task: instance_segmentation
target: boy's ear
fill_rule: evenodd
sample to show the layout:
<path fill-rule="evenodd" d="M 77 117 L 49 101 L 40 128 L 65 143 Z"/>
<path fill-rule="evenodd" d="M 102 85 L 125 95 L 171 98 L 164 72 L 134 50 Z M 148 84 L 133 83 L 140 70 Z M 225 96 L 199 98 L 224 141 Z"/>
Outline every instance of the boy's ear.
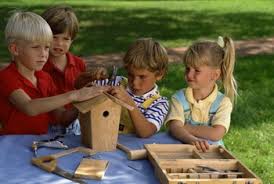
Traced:
<path fill-rule="evenodd" d="M 158 81 L 162 79 L 164 75 L 164 72 L 162 71 L 161 72 L 157 72 L 155 75 L 156 77 L 157 82 Z"/>
<path fill-rule="evenodd" d="M 8 47 L 9 50 L 12 55 L 17 56 L 19 54 L 18 49 L 18 45 L 15 43 L 10 43 Z"/>

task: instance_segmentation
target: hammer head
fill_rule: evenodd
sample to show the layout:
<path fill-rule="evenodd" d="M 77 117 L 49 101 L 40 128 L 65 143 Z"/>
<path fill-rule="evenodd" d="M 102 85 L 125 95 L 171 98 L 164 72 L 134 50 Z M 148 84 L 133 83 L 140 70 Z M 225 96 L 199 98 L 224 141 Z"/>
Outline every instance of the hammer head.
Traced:
<path fill-rule="evenodd" d="M 117 74 L 118 68 L 114 65 L 112 69 L 112 72 L 109 78 L 108 85 L 115 85 L 115 82 Z"/>

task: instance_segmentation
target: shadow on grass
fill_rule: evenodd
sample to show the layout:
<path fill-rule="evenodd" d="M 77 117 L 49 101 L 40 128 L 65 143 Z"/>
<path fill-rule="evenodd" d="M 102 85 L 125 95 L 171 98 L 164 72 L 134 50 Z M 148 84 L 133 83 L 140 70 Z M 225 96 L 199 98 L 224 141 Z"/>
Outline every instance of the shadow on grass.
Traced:
<path fill-rule="evenodd" d="M 137 9 L 127 8 L 107 7 L 95 5 L 87 6 L 73 5 L 81 24 L 80 31 L 72 46 L 72 50 L 75 54 L 85 56 L 102 53 L 107 53 L 125 51 L 130 43 L 138 37 L 152 37 L 163 42 L 165 46 L 170 47 L 186 45 L 190 42 L 199 38 L 210 38 L 215 39 L 219 35 L 229 35 L 235 39 L 242 39 L 264 37 L 273 36 L 273 14 L 256 12 L 238 13 L 220 13 L 213 11 L 200 12 L 196 11 L 166 10 L 154 8 L 135 8 Z M 5 5 L 1 5 L 0 14 L 1 18 L 0 23 L 0 36 L 1 40 L 0 45 L 0 59 L 8 60 L 8 53 L 4 41 L 4 35 L 3 31 L 11 10 L 18 9 L 33 11 L 39 14 L 50 6 L 42 5 L 25 6 L 20 4 L 15 7 Z"/>

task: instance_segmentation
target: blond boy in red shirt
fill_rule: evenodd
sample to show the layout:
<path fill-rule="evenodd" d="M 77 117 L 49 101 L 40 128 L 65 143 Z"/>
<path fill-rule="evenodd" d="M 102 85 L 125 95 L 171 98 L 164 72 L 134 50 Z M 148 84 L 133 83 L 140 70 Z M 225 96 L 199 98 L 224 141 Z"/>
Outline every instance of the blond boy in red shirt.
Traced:
<path fill-rule="evenodd" d="M 48 58 L 50 44 L 52 40 L 52 32 L 49 26 L 45 20 L 37 14 L 30 12 L 15 12 L 9 19 L 5 31 L 5 35 L 9 50 L 12 56 L 12 63 L 4 69 L 0 71 L 0 130 L 0 134 L 40 134 L 47 133 L 48 129 L 48 125 L 51 120 L 51 115 L 66 127 L 77 117 L 78 112 L 74 110 L 70 110 L 64 111 L 61 107 L 74 101 L 84 101 L 99 94 L 106 88 L 85 87 L 78 90 L 73 90 L 57 96 L 56 87 L 51 77 L 45 72 L 41 71 Z"/>

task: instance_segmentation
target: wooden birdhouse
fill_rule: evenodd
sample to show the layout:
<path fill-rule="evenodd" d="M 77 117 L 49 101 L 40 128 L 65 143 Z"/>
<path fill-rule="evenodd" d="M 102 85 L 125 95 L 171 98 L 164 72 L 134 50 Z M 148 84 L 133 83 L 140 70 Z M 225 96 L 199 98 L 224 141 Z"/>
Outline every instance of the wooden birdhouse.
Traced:
<path fill-rule="evenodd" d="M 122 106 L 132 111 L 133 107 L 125 103 L 111 95 L 107 93 L 102 94 L 84 102 L 78 102 L 73 104 L 80 112 L 81 137 L 82 141 L 84 145 L 97 151 L 112 151 L 116 149 L 116 147 L 118 136 L 119 126 L 121 111 L 121 106 Z"/>

